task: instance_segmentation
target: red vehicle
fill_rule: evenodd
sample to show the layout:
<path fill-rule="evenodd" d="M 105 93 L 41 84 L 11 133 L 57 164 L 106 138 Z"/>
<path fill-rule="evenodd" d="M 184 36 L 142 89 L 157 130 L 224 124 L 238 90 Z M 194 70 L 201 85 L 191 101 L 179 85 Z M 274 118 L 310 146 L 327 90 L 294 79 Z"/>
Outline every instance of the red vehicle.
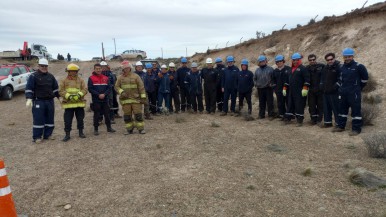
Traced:
<path fill-rule="evenodd" d="M 25 90 L 28 78 L 31 74 L 30 68 L 23 64 L 4 64 L 0 66 L 0 92 L 1 98 L 9 100 L 13 98 L 13 93 L 16 91 Z"/>

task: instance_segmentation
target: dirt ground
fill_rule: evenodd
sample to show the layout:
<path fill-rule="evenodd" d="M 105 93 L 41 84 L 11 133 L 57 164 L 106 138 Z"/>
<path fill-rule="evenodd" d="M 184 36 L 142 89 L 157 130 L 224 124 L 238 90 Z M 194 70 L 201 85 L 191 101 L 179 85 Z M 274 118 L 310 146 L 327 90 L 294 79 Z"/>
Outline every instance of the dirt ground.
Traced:
<path fill-rule="evenodd" d="M 278 120 L 270 121 L 266 119 L 246 122 L 240 117 L 199 114 L 176 114 L 168 116 L 157 116 L 153 120 L 145 122 L 147 135 L 134 134 L 126 137 L 122 118 L 117 120 L 117 124 L 112 126 L 118 131 L 113 134 L 107 133 L 103 124 L 100 136 L 92 135 L 92 112 L 86 112 L 85 124 L 87 139 L 79 139 L 76 129 L 72 131 L 72 139 L 66 143 L 60 141 L 63 136 L 63 111 L 56 102 L 56 108 L 54 136 L 56 140 L 35 144 L 31 142 L 32 120 L 31 111 L 25 108 L 24 93 L 17 93 L 11 101 L 0 101 L 0 106 L 2 110 L 0 128 L 2 135 L 0 139 L 0 154 L 5 160 L 16 206 L 18 213 L 30 216 L 213 216 L 384 216 L 386 212 L 386 193 L 384 189 L 371 190 L 351 184 L 348 178 L 348 172 L 355 167 L 362 167 L 382 177 L 386 177 L 386 161 L 369 158 L 361 137 L 349 137 L 347 132 L 335 134 L 326 129 L 308 125 L 299 128 L 294 125 L 285 126 Z M 49 69 L 59 79 L 63 77 L 64 63 L 50 65 Z M 365 127 L 362 135 L 383 129 L 385 124 L 376 124 L 375 126 Z M 83 77 L 87 78 L 92 63 L 81 63 Z M 268 147 L 273 144 L 283 147 L 282 152 L 273 152 Z M 308 167 L 312 170 L 311 176 L 301 175 Z M 257 108 L 254 104 L 253 116 L 257 117 Z M 66 204 L 71 204 L 70 210 L 63 209 Z"/>

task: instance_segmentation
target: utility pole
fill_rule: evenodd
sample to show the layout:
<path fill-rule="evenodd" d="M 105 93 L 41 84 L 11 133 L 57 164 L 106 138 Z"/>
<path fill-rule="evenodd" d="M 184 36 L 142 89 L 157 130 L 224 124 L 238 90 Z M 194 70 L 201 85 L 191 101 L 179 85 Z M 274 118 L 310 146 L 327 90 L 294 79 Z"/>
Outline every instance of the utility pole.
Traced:
<path fill-rule="evenodd" d="M 227 47 L 229 42 L 230 41 L 227 41 L 226 46 Z"/>
<path fill-rule="evenodd" d="M 115 51 L 114 55 L 116 55 L 116 42 L 114 37 L 113 39 L 114 43 Z"/>
<path fill-rule="evenodd" d="M 185 57 L 187 57 L 187 46 L 186 49 L 186 53 Z"/>
<path fill-rule="evenodd" d="M 163 58 L 163 48 L 161 46 L 161 50 L 162 60 Z"/>
<path fill-rule="evenodd" d="M 105 57 L 104 50 L 103 41 L 102 43 L 102 59 L 105 60 Z"/>
<path fill-rule="evenodd" d="M 241 42 L 241 41 L 243 38 L 242 36 L 240 39 L 240 44 Z"/>
<path fill-rule="evenodd" d="M 281 29 L 282 31 L 286 25 L 285 23 Z"/>
<path fill-rule="evenodd" d="M 218 44 L 216 44 L 215 49 L 217 49 Z"/>

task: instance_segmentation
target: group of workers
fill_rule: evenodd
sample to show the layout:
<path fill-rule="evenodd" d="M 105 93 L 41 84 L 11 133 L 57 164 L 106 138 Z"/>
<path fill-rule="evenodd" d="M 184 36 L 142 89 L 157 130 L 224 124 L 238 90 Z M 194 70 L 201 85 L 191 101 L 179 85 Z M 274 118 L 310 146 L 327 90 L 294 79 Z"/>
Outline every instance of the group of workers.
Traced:
<path fill-rule="evenodd" d="M 103 118 L 108 132 L 112 133 L 116 131 L 111 127 L 118 112 L 117 96 L 122 107 L 126 133 L 131 135 L 136 127 L 140 134 L 145 134 L 144 119 L 152 119 L 151 114 L 155 115 L 185 112 L 196 113 L 204 113 L 203 94 L 205 103 L 205 110 L 207 114 L 215 114 L 216 110 L 220 111 L 220 116 L 230 115 L 238 117 L 243 109 L 245 98 L 247 105 L 247 114 L 252 115 L 252 91 L 255 86 L 257 90 L 259 105 L 258 119 L 264 119 L 267 114 L 270 119 L 279 118 L 287 125 L 295 118 L 299 127 L 303 125 L 305 107 L 307 99 L 311 118 L 310 123 L 314 125 L 319 124 L 321 128 L 333 127 L 333 115 L 335 122 L 334 132 L 341 132 L 345 130 L 349 110 L 351 107 L 352 125 L 352 130 L 349 135 L 354 136 L 359 134 L 363 125 L 361 113 L 361 92 L 368 79 L 368 73 L 365 67 L 354 60 L 355 51 L 351 48 L 345 48 L 342 53 L 344 64 L 335 59 L 335 53 L 329 53 L 324 56 L 326 64 L 316 62 L 316 55 L 312 54 L 308 55 L 308 65 L 304 66 L 302 62 L 303 56 L 299 53 L 294 53 L 291 57 L 291 66 L 287 65 L 283 55 L 275 56 L 276 69 L 269 66 L 266 56 L 262 55 L 257 58 L 258 67 L 253 74 L 249 69 L 249 62 L 246 58 L 241 60 L 240 69 L 235 65 L 235 57 L 227 56 L 225 66 L 221 58 L 216 58 L 214 64 L 211 58 L 206 58 L 206 65 L 200 71 L 196 62 L 192 62 L 189 69 L 187 58 L 181 58 L 181 65 L 177 70 L 174 63 L 169 63 L 168 67 L 162 64 L 159 70 L 156 64 L 137 62 L 134 68 L 127 60 L 121 63 L 122 74 L 117 77 L 109 70 L 107 63 L 103 61 L 94 65 L 94 70 L 88 80 L 87 87 L 85 82 L 78 74 L 79 66 L 71 63 L 66 68 L 68 75 L 58 83 L 53 75 L 47 71 L 48 61 L 40 58 L 38 71 L 29 77 L 25 93 L 27 100 L 26 105 L 32 107 L 33 119 L 33 141 L 39 143 L 46 139 L 50 139 L 54 128 L 54 97 L 62 98 L 61 103 L 64 110 L 64 128 L 65 134 L 63 141 L 69 141 L 73 118 L 75 114 L 80 138 L 85 138 L 83 121 L 85 114 L 86 101 L 85 96 L 89 91 L 92 96 L 92 102 L 90 106 L 94 113 L 93 119 L 94 135 L 99 135 L 99 127 Z M 274 113 L 274 93 L 276 96 L 278 113 Z M 237 96 L 239 102 L 237 111 L 236 106 Z"/>

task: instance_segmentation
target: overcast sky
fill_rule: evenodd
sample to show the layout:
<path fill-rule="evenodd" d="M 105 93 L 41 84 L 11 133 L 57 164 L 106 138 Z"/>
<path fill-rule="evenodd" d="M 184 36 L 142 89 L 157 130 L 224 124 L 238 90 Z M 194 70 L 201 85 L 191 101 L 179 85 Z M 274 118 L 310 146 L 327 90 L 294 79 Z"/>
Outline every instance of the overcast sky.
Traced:
<path fill-rule="evenodd" d="M 322 1 L 302 0 L 293 1 L 277 0 L 270 1 L 250 0 L 161 0 L 157 1 L 153 0 L 65 0 L 61 1 L 55 0 L 0 0 L 0 51 L 21 49 L 24 42 L 45 44 L 55 59 L 58 53 L 65 55 L 69 54 L 82 60 L 88 60 L 95 56 L 101 56 L 101 42 L 104 42 L 106 56 L 114 53 L 114 37 L 116 41 L 117 54 L 130 48 L 145 50 L 150 58 L 160 57 L 162 48 L 164 57 L 178 57 L 185 56 L 187 48 L 188 57 L 196 52 L 204 52 L 207 48 L 224 47 L 229 40 L 228 46 L 251 38 L 255 38 L 257 30 L 267 33 L 280 29 L 286 24 L 286 29 L 294 28 L 297 24 L 306 25 L 310 19 L 318 15 L 317 22 L 325 16 L 342 15 L 363 5 L 366 0 L 341 0 L 337 1 L 329 0 Z M 383 1 L 369 0 L 366 6 Z"/>

